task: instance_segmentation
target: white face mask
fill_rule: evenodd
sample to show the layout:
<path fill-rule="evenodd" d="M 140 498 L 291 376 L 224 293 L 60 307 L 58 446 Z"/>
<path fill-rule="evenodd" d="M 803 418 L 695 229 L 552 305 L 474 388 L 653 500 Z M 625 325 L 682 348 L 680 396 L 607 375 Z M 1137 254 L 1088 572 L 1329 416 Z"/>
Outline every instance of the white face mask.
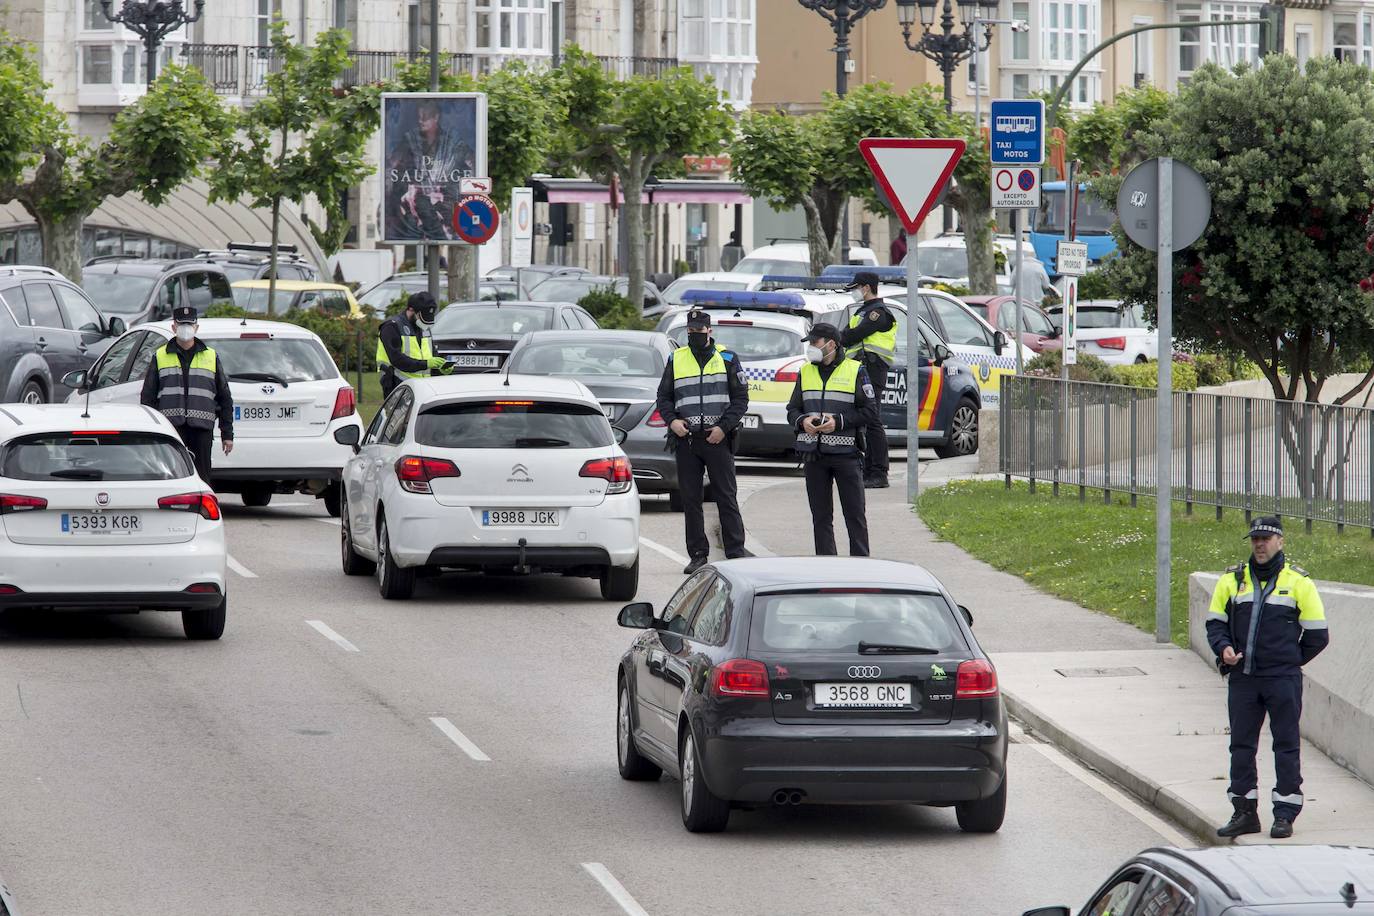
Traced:
<path fill-rule="evenodd" d="M 179 341 L 185 343 L 191 343 L 195 338 L 197 329 L 197 325 L 187 324 L 179 324 L 176 328 L 176 336 Z"/>
<path fill-rule="evenodd" d="M 809 362 L 819 364 L 823 362 L 825 355 L 825 351 L 821 348 L 814 345 L 808 344 L 806 348 L 806 357 Z"/>

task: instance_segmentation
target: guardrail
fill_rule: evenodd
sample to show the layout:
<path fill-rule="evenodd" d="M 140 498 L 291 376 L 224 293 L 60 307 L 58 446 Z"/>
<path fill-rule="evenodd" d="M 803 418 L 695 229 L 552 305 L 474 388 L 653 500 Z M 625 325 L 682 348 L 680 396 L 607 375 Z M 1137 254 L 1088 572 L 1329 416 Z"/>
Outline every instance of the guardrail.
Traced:
<path fill-rule="evenodd" d="M 1194 392 L 1173 392 L 1174 448 L 1167 467 L 1175 499 L 1183 502 L 1189 515 L 1197 505 L 1214 507 L 1219 519 L 1226 508 L 1243 511 L 1248 519 L 1257 514 L 1304 519 L 1309 532 L 1314 520 L 1366 528 L 1374 535 L 1374 409 L 1282 401 Z M 1010 485 L 1012 477 L 1027 479 L 1033 492 L 1038 483 L 1049 483 L 1057 496 L 1061 486 L 1077 487 L 1082 501 L 1088 488 L 1101 489 L 1106 502 L 1115 494 L 1129 495 L 1132 506 L 1140 496 L 1154 497 L 1160 477 L 1155 445 L 1158 393 L 1152 389 L 1024 376 L 1004 376 L 999 407 L 999 471 Z"/>

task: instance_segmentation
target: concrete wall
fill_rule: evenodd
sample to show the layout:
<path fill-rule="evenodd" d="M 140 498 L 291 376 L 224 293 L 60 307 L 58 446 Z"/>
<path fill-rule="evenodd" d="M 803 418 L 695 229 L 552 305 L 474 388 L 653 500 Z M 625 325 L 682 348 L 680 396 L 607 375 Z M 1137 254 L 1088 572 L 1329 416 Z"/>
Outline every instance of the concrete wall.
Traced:
<path fill-rule="evenodd" d="M 1339 583 L 1318 582 L 1330 628 L 1331 642 L 1327 649 L 1304 668 L 1304 705 L 1301 726 L 1302 735 L 1340 764 L 1367 781 L 1374 782 L 1374 665 L 1369 664 L 1374 655 L 1374 589 Z M 1189 582 L 1189 636 L 1192 649 L 1210 662 L 1214 658 L 1205 636 L 1205 618 L 1219 575 L 1211 573 L 1192 573 Z M 1301 545 L 1294 543 L 1296 554 Z"/>

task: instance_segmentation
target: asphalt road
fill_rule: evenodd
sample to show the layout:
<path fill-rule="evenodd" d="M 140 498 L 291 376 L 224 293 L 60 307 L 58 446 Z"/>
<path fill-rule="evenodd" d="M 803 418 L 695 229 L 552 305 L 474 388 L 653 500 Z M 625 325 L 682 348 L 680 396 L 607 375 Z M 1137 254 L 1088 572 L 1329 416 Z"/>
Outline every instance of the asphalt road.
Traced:
<path fill-rule="evenodd" d="M 1022 741 L 1011 747 L 1009 817 L 996 836 L 964 835 L 947 808 L 806 808 L 736 812 L 725 835 L 691 836 L 680 827 L 676 781 L 632 785 L 617 778 L 614 746 L 614 664 L 631 639 L 590 580 L 445 577 L 422 581 L 411 602 L 382 602 L 372 579 L 345 578 L 338 569 L 338 527 L 316 503 L 281 497 L 265 510 L 226 505 L 232 558 L 229 628 L 219 643 L 188 643 L 175 614 L 110 617 L 9 615 L 0 618 L 0 871 L 23 916 L 146 914 L 696 914 L 708 910 L 775 914 L 1015 914 L 1040 903 L 1080 903 L 1115 864 L 1142 847 L 1178 839 L 1169 829 L 1047 748 Z M 681 581 L 681 562 L 646 546 L 640 597 L 661 604 Z M 642 535 L 670 552 L 682 552 L 681 520 L 660 501 L 646 501 Z M 744 476 L 745 492 L 779 482 L 793 472 L 775 467 Z M 807 550 L 811 534 L 799 531 L 797 544 L 767 544 L 776 553 Z"/>

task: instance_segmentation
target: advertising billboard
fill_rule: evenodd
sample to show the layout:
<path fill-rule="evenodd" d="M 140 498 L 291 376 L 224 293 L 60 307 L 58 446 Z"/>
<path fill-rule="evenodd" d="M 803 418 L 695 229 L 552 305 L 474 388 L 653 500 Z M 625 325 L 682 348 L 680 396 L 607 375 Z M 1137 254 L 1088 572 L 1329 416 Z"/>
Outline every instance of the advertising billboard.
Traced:
<path fill-rule="evenodd" d="M 381 96 L 382 182 L 382 233 L 385 244 L 462 243 L 454 227 L 453 212 L 461 197 L 461 180 L 487 175 L 487 110 L 485 93 L 386 93 Z"/>

